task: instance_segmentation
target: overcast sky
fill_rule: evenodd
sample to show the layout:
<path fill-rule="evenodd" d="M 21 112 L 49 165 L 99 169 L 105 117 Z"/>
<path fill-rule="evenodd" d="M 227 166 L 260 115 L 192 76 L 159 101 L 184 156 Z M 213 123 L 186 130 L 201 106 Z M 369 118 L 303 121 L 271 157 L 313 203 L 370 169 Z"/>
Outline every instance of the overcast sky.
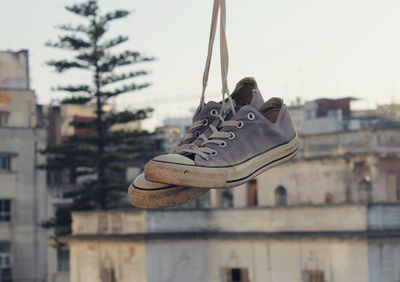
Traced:
<path fill-rule="evenodd" d="M 352 96 L 364 99 L 355 106 L 362 107 L 373 107 L 377 104 L 400 102 L 400 0 L 258 0 L 249 1 L 237 0 L 227 0 L 227 28 L 230 64 L 228 77 L 231 91 L 238 80 L 245 76 L 254 76 L 265 99 L 272 96 L 283 97 L 288 104 L 299 96 L 303 100 L 310 100 L 321 97 L 334 97 Z M 116 102 L 120 109 L 153 106 L 156 111 L 153 119 L 146 124 L 152 126 L 160 124 L 165 117 L 188 116 L 190 109 L 196 107 L 200 97 L 201 81 L 207 48 L 212 5 L 213 0 L 101 0 L 100 5 L 105 12 L 118 7 L 135 11 L 130 17 L 111 25 L 111 35 L 124 34 L 132 38 L 121 49 L 131 49 L 159 58 L 156 62 L 144 64 L 137 67 L 152 71 L 151 75 L 141 80 L 152 82 L 153 86 L 145 90 L 120 97 Z M 46 41 L 57 38 L 57 31 L 53 27 L 60 24 L 78 22 L 79 18 L 67 12 L 64 6 L 78 1 L 54 0 L 14 0 L 4 1 L 0 11 L 0 50 L 29 49 L 32 87 L 36 91 L 40 103 L 49 103 L 53 100 L 61 98 L 62 94 L 51 91 L 50 87 L 91 78 L 78 73 L 60 76 L 43 63 L 49 59 L 68 57 L 68 51 L 53 50 L 43 45 Z M 210 77 L 209 88 L 206 99 L 220 100 L 220 76 L 217 38 Z"/>

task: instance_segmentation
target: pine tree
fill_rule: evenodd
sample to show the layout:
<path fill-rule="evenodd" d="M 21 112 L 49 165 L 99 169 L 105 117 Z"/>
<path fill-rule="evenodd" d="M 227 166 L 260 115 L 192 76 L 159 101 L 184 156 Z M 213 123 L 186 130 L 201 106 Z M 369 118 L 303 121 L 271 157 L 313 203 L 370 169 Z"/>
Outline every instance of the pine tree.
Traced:
<path fill-rule="evenodd" d="M 91 74 L 93 81 L 75 85 L 59 86 L 57 90 L 70 93 L 71 97 L 64 99 L 61 103 L 76 104 L 96 103 L 95 119 L 84 121 L 76 121 L 72 123 L 75 127 L 92 128 L 95 133 L 76 136 L 72 136 L 65 142 L 57 146 L 48 147 L 44 152 L 48 155 L 48 163 L 42 167 L 51 170 L 68 170 L 71 184 L 75 182 L 78 177 L 86 175 L 96 175 L 83 183 L 81 189 L 67 196 L 73 198 L 72 210 L 111 209 L 119 206 L 122 200 L 126 195 L 128 184 L 125 179 L 127 163 L 137 158 L 150 156 L 151 148 L 143 139 L 150 134 L 142 131 L 114 131 L 110 130 L 113 125 L 144 119 L 151 113 L 151 109 L 144 109 L 136 111 L 106 112 L 104 107 L 109 99 L 130 92 L 149 87 L 149 83 L 135 83 L 131 81 L 135 78 L 145 76 L 149 72 L 142 70 L 126 71 L 127 67 L 154 60 L 154 58 L 143 56 L 138 52 L 129 50 L 116 53 L 111 52 L 118 46 L 128 40 L 127 36 L 120 35 L 110 39 L 105 36 L 109 30 L 109 24 L 113 21 L 127 17 L 130 13 L 125 10 L 117 10 L 102 14 L 96 0 L 90 0 L 82 3 L 66 7 L 67 11 L 82 18 L 85 24 L 75 25 L 68 24 L 56 27 L 62 32 L 56 42 L 47 42 L 47 46 L 71 51 L 74 55 L 70 58 L 46 62 L 61 74 L 71 70 L 85 71 Z M 58 219 L 66 215 L 57 215 L 56 219 L 49 220 L 44 226 L 53 227 L 57 225 Z"/>

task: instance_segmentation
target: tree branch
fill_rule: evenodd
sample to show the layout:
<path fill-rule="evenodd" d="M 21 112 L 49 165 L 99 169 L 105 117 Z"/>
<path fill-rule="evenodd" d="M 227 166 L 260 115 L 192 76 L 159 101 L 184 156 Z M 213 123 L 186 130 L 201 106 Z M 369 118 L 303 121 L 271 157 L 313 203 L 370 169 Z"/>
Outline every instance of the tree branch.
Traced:
<path fill-rule="evenodd" d="M 127 41 L 130 38 L 127 36 L 117 36 L 119 37 L 109 40 L 108 40 L 102 43 L 101 46 L 104 50 L 105 49 L 111 48 L 120 44 Z"/>
<path fill-rule="evenodd" d="M 86 49 L 90 47 L 91 47 L 91 43 L 80 38 L 73 36 L 63 36 L 59 37 L 59 42 L 54 43 L 50 41 L 46 43 L 46 46 L 56 48 L 73 50 L 77 50 Z"/>
<path fill-rule="evenodd" d="M 140 85 L 133 83 L 134 84 L 126 85 L 125 85 L 120 88 L 115 89 L 112 91 L 104 92 L 100 92 L 100 96 L 106 97 L 108 98 L 113 97 L 129 92 L 143 89 L 144 88 L 148 87 L 152 84 L 148 83 L 140 84 Z"/>
<path fill-rule="evenodd" d="M 86 65 L 73 61 L 68 61 L 64 60 L 62 61 L 50 61 L 46 62 L 47 65 L 55 67 L 57 72 L 61 73 L 65 71 L 74 68 L 82 69 L 86 69 L 90 68 Z"/>
<path fill-rule="evenodd" d="M 89 94 L 93 93 L 92 92 L 91 88 L 87 85 L 83 85 L 75 86 L 70 85 L 68 86 L 58 86 L 57 89 L 58 91 L 75 92 L 85 92 Z"/>
<path fill-rule="evenodd" d="M 80 97 L 76 97 L 66 98 L 61 101 L 61 104 L 75 104 L 82 105 L 87 103 L 92 99 L 91 97 L 87 97 L 79 96 Z"/>
<path fill-rule="evenodd" d="M 93 16 L 96 15 L 99 7 L 98 6 L 97 1 L 93 0 L 92 0 L 79 4 L 77 4 L 70 6 L 65 7 L 67 10 L 77 15 L 85 17 L 89 16 Z"/>
<path fill-rule="evenodd" d="M 131 13 L 130 12 L 125 10 L 117 10 L 110 12 L 105 14 L 105 15 L 100 17 L 100 21 L 102 21 L 106 23 L 111 21 L 114 20 L 126 17 L 127 16 Z"/>
<path fill-rule="evenodd" d="M 146 71 L 138 71 L 136 72 L 131 72 L 124 74 L 120 74 L 118 75 L 114 74 L 104 77 L 106 78 L 101 79 L 101 85 L 103 86 L 128 79 L 133 78 L 140 76 L 146 75 L 149 73 Z"/>

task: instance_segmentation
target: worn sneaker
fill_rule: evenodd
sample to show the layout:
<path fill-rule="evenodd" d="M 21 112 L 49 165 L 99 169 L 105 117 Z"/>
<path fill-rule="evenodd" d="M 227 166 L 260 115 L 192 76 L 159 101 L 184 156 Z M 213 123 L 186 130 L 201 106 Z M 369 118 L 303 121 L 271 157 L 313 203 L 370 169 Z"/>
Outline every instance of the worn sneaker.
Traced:
<path fill-rule="evenodd" d="M 153 182 L 146 180 L 143 174 L 139 174 L 129 188 L 129 196 L 131 204 L 135 206 L 150 209 L 155 209 L 176 206 L 191 201 L 208 192 L 208 189 L 199 189 L 188 187 Z M 198 108 L 193 118 L 193 123 L 184 137 L 177 147 L 173 150 L 172 154 L 180 154 L 194 141 L 199 138 L 216 119 L 221 109 L 221 103 L 211 101 L 206 104 Z M 261 106 L 264 102 L 262 97 L 258 89 L 256 81 L 252 78 L 244 78 L 238 82 L 234 91 L 231 96 L 233 100 L 238 107 L 247 105 L 251 105 L 255 107 Z"/>
<path fill-rule="evenodd" d="M 145 166 L 145 176 L 147 180 L 185 186 L 204 188 L 225 188 L 237 186 L 254 178 L 261 173 L 290 159 L 296 155 L 299 147 L 296 132 L 286 107 L 280 98 L 272 98 L 264 104 L 258 110 L 250 105 L 242 106 L 228 121 L 218 115 L 219 122 L 215 122 L 208 130 L 212 133 L 207 137 L 203 134 L 201 139 L 196 141 L 178 153 L 163 155 L 154 158 Z"/>

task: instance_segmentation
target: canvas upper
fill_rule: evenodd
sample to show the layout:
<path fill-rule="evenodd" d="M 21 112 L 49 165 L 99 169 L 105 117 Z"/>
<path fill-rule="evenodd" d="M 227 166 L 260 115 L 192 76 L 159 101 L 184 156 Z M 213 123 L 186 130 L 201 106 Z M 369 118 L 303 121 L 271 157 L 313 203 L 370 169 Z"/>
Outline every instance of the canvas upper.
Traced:
<path fill-rule="evenodd" d="M 184 150 L 177 155 L 171 154 L 157 157 L 153 159 L 165 162 L 180 163 L 190 165 L 213 167 L 233 166 L 245 161 L 257 155 L 291 140 L 296 137 L 296 132 L 287 109 L 282 100 L 278 98 L 272 98 L 257 109 L 251 105 L 246 105 L 238 109 L 236 113 L 227 121 L 215 120 L 213 126 L 220 132 L 215 135 L 226 135 L 225 137 L 217 138 L 212 138 L 213 131 L 209 128 L 204 134 L 210 140 L 218 140 L 214 143 L 211 141 L 204 142 L 204 139 L 198 139 L 192 143 L 199 148 L 200 153 L 196 153 L 196 147 L 192 146 L 188 149 Z M 227 122 L 229 126 L 220 126 Z"/>

